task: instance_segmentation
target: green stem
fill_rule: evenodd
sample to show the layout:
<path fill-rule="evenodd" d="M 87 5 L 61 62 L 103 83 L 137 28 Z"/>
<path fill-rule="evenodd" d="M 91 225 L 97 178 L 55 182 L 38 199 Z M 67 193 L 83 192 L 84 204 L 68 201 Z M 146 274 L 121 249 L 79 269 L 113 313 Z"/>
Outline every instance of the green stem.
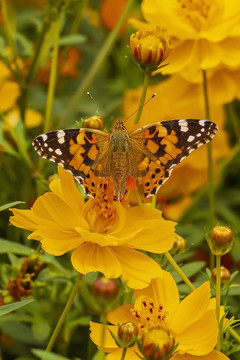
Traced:
<path fill-rule="evenodd" d="M 216 318 L 219 325 L 219 332 L 217 341 L 216 350 L 220 351 L 220 315 L 221 297 L 221 255 L 216 255 Z"/>
<path fill-rule="evenodd" d="M 195 290 L 195 287 L 188 278 L 178 265 L 170 254 L 171 253 L 167 252 L 164 254 L 167 259 L 174 269 L 179 275 L 186 284 L 190 289 L 191 291 Z"/>
<path fill-rule="evenodd" d="M 233 338 L 235 338 L 235 340 L 237 340 L 240 344 L 240 337 L 238 333 L 232 328 L 230 328 L 229 331 Z"/>
<path fill-rule="evenodd" d="M 152 202 L 150 203 L 152 203 L 152 207 L 154 207 L 155 209 L 156 205 L 156 196 L 155 194 L 152 198 Z"/>
<path fill-rule="evenodd" d="M 20 79 L 20 72 L 16 58 L 17 58 L 17 46 L 15 40 L 13 36 L 13 31 L 11 27 L 11 23 L 10 19 L 8 15 L 7 6 L 5 0 L 1 0 L 2 13 L 3 15 L 4 20 L 4 24 L 7 40 L 9 45 L 11 49 L 13 54 L 13 58 L 14 64 L 16 68 L 16 74 Z"/>
<path fill-rule="evenodd" d="M 212 154 L 212 145 L 210 141 L 207 145 L 208 145 L 208 169 L 209 189 L 209 211 L 210 227 L 213 228 L 215 221 L 215 205 L 214 190 L 213 175 Z M 206 119 L 210 121 L 209 101 L 208 95 L 207 82 L 206 72 L 207 71 L 203 70 L 203 88 L 205 107 L 205 111 Z"/>
<path fill-rule="evenodd" d="M 75 284 L 72 290 L 68 300 L 62 313 L 55 328 L 47 346 L 46 351 L 47 352 L 51 351 L 58 335 L 65 320 L 70 310 L 74 299 L 78 291 L 82 278 L 82 274 L 79 273 Z"/>
<path fill-rule="evenodd" d="M 50 79 L 47 96 L 46 109 L 44 128 L 44 132 L 45 132 L 49 131 L 50 127 L 52 112 L 53 102 L 55 89 L 57 72 L 57 60 L 58 56 L 59 40 L 61 28 L 61 12 L 60 12 L 55 24 L 55 30 L 54 39 L 53 50 L 51 66 Z"/>
<path fill-rule="evenodd" d="M 28 153 L 25 147 L 20 138 L 15 131 L 15 130 L 9 123 L 6 117 L 2 114 L 0 114 L 0 116 L 4 123 L 6 127 L 14 141 L 27 164 L 30 169 L 33 169 L 33 165 Z"/>
<path fill-rule="evenodd" d="M 102 327 L 101 339 L 100 352 L 99 356 L 100 360 L 104 360 L 105 358 L 104 346 L 105 342 L 106 331 L 107 327 L 106 326 L 107 324 L 106 313 L 103 313 L 101 317 L 101 322 L 103 326 Z"/>
<path fill-rule="evenodd" d="M 147 71 L 145 71 L 144 80 L 143 89 L 142 87 L 142 92 L 139 104 L 138 113 L 137 111 L 136 117 L 134 123 L 134 124 L 138 124 L 139 121 L 142 113 L 143 107 L 145 100 L 146 95 L 148 86 L 149 85 L 150 73 Z"/>
<path fill-rule="evenodd" d="M 234 132 L 234 133 L 239 143 L 240 141 L 240 126 L 238 116 L 236 114 L 234 107 L 234 103 L 231 103 L 227 105 L 226 106 L 227 113 L 229 113 L 230 120 L 231 120 Z"/>
<path fill-rule="evenodd" d="M 98 55 L 81 83 L 77 89 L 68 107 L 60 120 L 60 126 L 62 126 L 69 117 L 75 110 L 78 105 L 81 98 L 89 89 L 89 87 L 92 82 L 103 64 L 111 50 L 116 40 L 120 30 L 135 0 L 128 0 L 127 4 L 114 30 L 110 33 L 102 47 L 99 52 Z"/>
<path fill-rule="evenodd" d="M 121 358 L 120 360 L 124 360 L 126 355 L 127 349 L 128 348 L 123 348 Z"/>
<path fill-rule="evenodd" d="M 37 72 L 40 65 L 40 59 L 42 56 L 43 49 L 43 45 L 45 41 L 46 36 L 50 26 L 50 23 L 45 21 L 42 28 L 39 38 L 36 50 L 35 50 L 33 59 L 27 76 L 22 91 L 22 95 L 20 99 L 20 104 L 21 116 L 23 120 L 25 117 L 25 113 L 27 106 L 29 94 L 29 91 L 34 78 L 35 78 Z"/>

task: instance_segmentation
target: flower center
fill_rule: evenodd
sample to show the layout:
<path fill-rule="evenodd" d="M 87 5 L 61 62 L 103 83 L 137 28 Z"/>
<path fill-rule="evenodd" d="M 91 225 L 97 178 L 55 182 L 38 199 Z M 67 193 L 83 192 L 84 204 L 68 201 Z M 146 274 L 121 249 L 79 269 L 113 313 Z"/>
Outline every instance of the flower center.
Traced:
<path fill-rule="evenodd" d="M 213 19 L 220 14 L 223 10 L 220 5 L 218 0 L 178 0 L 179 5 L 179 9 L 178 11 L 181 16 L 190 23 L 194 27 L 198 30 L 203 29 L 208 22 Z"/>
<path fill-rule="evenodd" d="M 147 296 L 140 296 L 136 299 L 134 307 L 132 310 L 132 315 L 137 319 L 136 324 L 138 327 L 141 334 L 148 329 L 161 326 L 162 327 L 167 328 L 168 326 L 168 320 L 167 322 L 168 314 L 167 312 L 162 305 L 156 306 L 151 298 Z"/>

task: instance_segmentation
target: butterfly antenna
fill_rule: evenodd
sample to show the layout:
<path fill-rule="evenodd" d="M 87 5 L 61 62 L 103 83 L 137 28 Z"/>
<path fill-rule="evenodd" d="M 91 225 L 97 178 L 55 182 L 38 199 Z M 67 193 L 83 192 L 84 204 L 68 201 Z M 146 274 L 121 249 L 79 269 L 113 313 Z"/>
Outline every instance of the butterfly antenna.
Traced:
<path fill-rule="evenodd" d="M 150 101 L 158 94 L 154 93 L 153 94 L 142 106 L 141 106 L 126 118 L 123 120 L 123 122 L 124 124 L 127 120 L 141 109 Z"/>
<path fill-rule="evenodd" d="M 106 112 L 102 105 L 96 101 L 90 92 L 87 92 L 87 94 L 94 103 L 96 104 L 100 111 L 101 114 L 102 112 L 102 116 L 105 116 L 106 114 Z"/>

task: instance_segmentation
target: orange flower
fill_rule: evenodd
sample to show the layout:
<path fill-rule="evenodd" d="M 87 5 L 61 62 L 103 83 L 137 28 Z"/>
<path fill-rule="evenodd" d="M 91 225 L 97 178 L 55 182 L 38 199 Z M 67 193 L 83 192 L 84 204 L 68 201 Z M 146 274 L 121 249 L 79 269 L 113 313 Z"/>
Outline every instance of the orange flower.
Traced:
<path fill-rule="evenodd" d="M 120 0 L 116 1 L 108 0 L 103 0 L 101 5 L 100 12 L 100 17 L 103 24 L 106 28 L 110 31 L 114 29 L 123 11 L 127 4 L 127 0 Z M 120 31 L 121 36 L 122 35 L 126 32 L 127 28 L 127 22 L 125 22 Z"/>

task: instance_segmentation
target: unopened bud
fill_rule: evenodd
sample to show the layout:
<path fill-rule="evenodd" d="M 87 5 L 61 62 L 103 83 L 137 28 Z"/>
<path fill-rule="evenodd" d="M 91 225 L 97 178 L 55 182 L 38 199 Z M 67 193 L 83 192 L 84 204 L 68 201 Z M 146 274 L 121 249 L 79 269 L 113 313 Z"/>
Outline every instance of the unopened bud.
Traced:
<path fill-rule="evenodd" d="M 138 329 L 136 325 L 134 323 L 130 322 L 126 322 L 121 325 L 118 330 L 118 337 L 120 341 L 121 345 L 121 347 L 126 348 L 134 345 L 138 335 Z"/>
<path fill-rule="evenodd" d="M 104 120 L 101 116 L 97 115 L 94 115 L 88 118 L 83 121 L 83 127 L 85 128 L 89 128 L 103 130 L 104 128 Z"/>
<path fill-rule="evenodd" d="M 225 226 L 215 226 L 211 231 L 210 235 L 210 239 L 207 239 L 211 250 L 214 255 L 223 255 L 230 251 L 232 248 L 233 244 L 232 239 L 233 241 L 233 235 L 232 231 L 229 227 Z"/>
<path fill-rule="evenodd" d="M 109 279 L 102 277 L 98 277 L 94 282 L 92 286 L 92 292 L 94 296 L 98 302 L 99 306 L 105 311 L 109 311 L 111 308 L 111 304 L 117 297 L 119 293 L 119 285 L 117 280 L 115 279 Z"/>
<path fill-rule="evenodd" d="M 142 339 L 142 351 L 145 359 L 154 360 L 162 360 L 164 359 L 174 351 L 175 347 L 175 338 L 174 334 L 170 330 L 163 328 L 155 328 L 151 330 L 149 330 L 143 334 Z"/>

